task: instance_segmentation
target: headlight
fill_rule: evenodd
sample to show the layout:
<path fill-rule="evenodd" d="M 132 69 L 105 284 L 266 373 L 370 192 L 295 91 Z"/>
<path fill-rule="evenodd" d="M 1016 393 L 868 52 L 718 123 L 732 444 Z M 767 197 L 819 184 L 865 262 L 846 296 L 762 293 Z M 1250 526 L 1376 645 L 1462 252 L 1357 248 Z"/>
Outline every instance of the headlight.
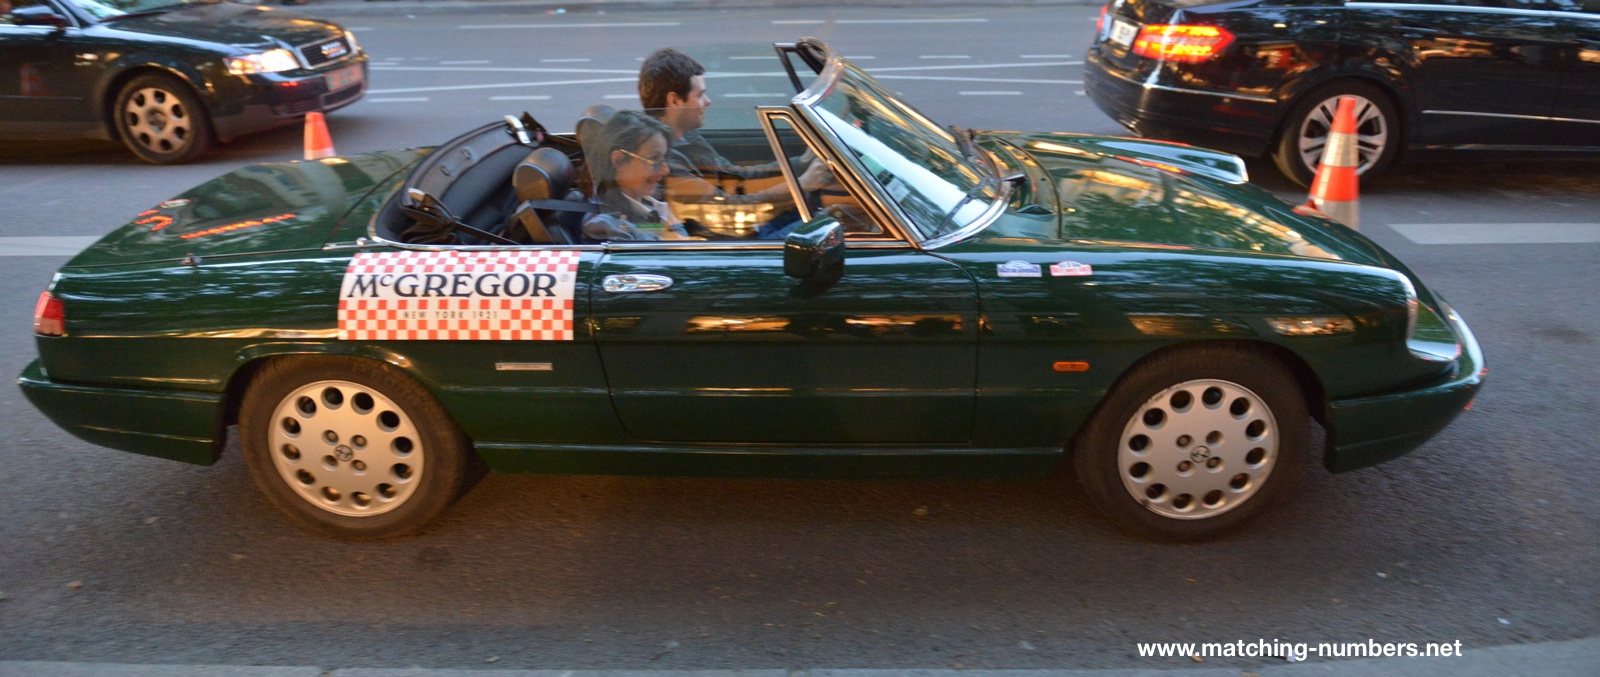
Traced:
<path fill-rule="evenodd" d="M 298 61 L 290 51 L 280 48 L 257 53 L 249 54 L 237 57 L 228 57 L 224 59 L 230 74 L 235 75 L 278 72 L 297 69 L 301 67 Z"/>
<path fill-rule="evenodd" d="M 352 53 L 359 52 L 359 46 L 353 33 L 346 29 L 343 34 Z"/>
<path fill-rule="evenodd" d="M 1407 321 L 1405 337 L 1408 341 L 1412 339 L 1416 331 L 1420 306 L 1420 301 L 1414 286 L 1408 277 L 1400 274 L 1399 279 L 1403 283 L 1406 294 L 1407 314 Z"/>

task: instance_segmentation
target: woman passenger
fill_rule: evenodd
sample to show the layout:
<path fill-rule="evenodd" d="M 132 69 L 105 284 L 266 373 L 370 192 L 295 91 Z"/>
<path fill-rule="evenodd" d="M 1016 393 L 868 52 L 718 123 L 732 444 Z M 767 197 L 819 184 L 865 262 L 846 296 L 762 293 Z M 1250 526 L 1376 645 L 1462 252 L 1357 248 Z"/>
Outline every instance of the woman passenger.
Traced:
<path fill-rule="evenodd" d="M 657 189 L 669 172 L 666 158 L 669 148 L 670 129 L 660 121 L 639 111 L 619 111 L 604 125 L 592 156 L 587 159 L 595 186 L 595 197 L 604 210 L 586 218 L 581 229 L 585 239 L 596 241 L 683 239 L 689 237 L 686 228 L 665 203 L 653 197 Z"/>

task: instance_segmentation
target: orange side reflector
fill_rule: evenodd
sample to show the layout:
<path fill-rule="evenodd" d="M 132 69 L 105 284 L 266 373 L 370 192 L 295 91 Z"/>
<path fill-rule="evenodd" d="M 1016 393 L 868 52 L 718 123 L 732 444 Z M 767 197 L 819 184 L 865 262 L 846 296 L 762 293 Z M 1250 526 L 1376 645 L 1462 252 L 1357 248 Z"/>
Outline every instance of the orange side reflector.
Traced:
<path fill-rule="evenodd" d="M 1086 372 L 1089 368 L 1089 363 L 1080 361 L 1060 361 L 1054 363 L 1053 368 L 1055 372 Z"/>

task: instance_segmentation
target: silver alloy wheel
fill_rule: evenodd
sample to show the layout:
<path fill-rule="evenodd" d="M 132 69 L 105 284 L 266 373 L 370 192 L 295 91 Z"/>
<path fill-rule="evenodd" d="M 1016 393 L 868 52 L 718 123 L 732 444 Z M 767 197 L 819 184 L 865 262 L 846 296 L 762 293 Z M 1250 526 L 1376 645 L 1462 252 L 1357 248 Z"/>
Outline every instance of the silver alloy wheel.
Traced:
<path fill-rule="evenodd" d="M 285 396 L 275 408 L 268 438 L 273 462 L 283 482 L 310 504 L 337 515 L 360 517 L 382 514 L 400 507 L 416 491 L 427 455 L 412 418 L 393 401 L 372 388 L 347 381 L 328 380 L 304 385 Z"/>
<path fill-rule="evenodd" d="M 192 139 L 194 133 L 193 122 L 189 112 L 178 95 L 165 89 L 154 87 L 146 87 L 138 90 L 127 98 L 122 114 L 128 134 L 141 146 L 154 153 L 167 154 L 176 152 Z"/>
<path fill-rule="evenodd" d="M 1389 130 L 1381 109 L 1376 103 L 1362 96 L 1346 94 L 1356 100 L 1356 130 L 1358 161 L 1357 174 L 1364 173 L 1381 158 L 1388 142 Z M 1335 96 L 1322 101 L 1307 114 L 1298 131 L 1298 147 L 1302 160 L 1311 172 L 1315 173 L 1329 139 L 1329 135 L 1340 96 Z"/>
<path fill-rule="evenodd" d="M 1167 388 L 1145 402 L 1125 425 L 1118 450 L 1118 470 L 1124 486 L 1137 502 L 1163 517 L 1188 520 L 1212 518 L 1246 503 L 1264 484 L 1278 457 L 1279 429 L 1272 411 L 1258 395 L 1243 386 L 1225 380 L 1203 379 L 1186 382 Z"/>

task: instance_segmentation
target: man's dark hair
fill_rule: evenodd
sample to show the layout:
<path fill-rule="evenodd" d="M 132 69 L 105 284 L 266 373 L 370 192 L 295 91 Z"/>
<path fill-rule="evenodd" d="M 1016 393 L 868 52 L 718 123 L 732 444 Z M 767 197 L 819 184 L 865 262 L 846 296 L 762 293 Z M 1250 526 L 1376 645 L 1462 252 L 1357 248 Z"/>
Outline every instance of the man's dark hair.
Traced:
<path fill-rule="evenodd" d="M 670 92 L 687 98 L 692 87 L 692 78 L 706 73 L 704 67 L 688 55 L 671 48 L 665 48 L 652 53 L 642 64 L 638 81 L 639 98 L 647 111 L 658 116 L 667 105 L 666 96 Z"/>

